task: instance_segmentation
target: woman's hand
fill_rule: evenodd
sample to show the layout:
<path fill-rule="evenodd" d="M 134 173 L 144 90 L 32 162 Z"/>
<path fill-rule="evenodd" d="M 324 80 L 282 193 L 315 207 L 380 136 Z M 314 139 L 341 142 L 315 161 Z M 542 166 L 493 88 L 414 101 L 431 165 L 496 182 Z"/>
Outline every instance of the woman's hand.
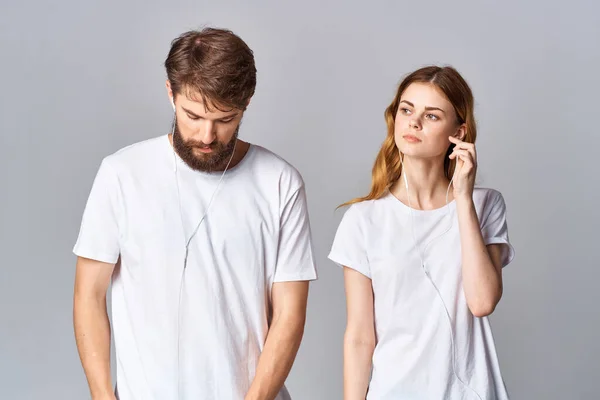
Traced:
<path fill-rule="evenodd" d="M 454 198 L 463 198 L 472 199 L 474 187 L 477 165 L 477 158 L 475 146 L 474 144 L 465 142 L 450 135 L 449 140 L 456 145 L 453 151 L 449 156 L 449 159 L 456 159 L 456 167 L 454 172 L 453 189 Z"/>

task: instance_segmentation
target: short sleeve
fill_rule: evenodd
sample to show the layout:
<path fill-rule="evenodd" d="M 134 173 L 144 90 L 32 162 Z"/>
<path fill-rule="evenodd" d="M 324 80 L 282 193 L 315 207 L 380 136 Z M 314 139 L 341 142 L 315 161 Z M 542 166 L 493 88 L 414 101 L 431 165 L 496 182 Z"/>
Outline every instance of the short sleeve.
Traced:
<path fill-rule="evenodd" d="M 509 239 L 507 220 L 507 214 L 505 201 L 501 193 L 495 191 L 495 196 L 490 196 L 489 200 L 490 206 L 484 208 L 484 214 L 481 223 L 481 229 L 483 238 L 486 245 L 495 244 L 503 244 L 502 259 L 502 267 L 507 266 L 513 259 L 515 254 L 514 249 Z"/>
<path fill-rule="evenodd" d="M 304 185 L 302 185 L 292 193 L 283 204 L 280 219 L 280 229 L 276 267 L 274 277 L 274 282 L 298 281 L 314 280 L 317 279 L 311 236 L 311 231 Z"/>
<path fill-rule="evenodd" d="M 116 263 L 120 252 L 119 245 L 119 232 L 118 219 L 120 212 L 121 201 L 118 177 L 115 172 L 105 159 L 101 164 L 95 178 L 84 210 L 79 233 L 73 252 L 78 256 L 112 264 Z"/>
<path fill-rule="evenodd" d="M 340 266 L 344 266 L 353 269 L 371 279 L 369 263 L 366 250 L 364 226 L 361 220 L 359 210 L 356 205 L 352 205 L 345 213 L 338 227 L 328 258 Z"/>

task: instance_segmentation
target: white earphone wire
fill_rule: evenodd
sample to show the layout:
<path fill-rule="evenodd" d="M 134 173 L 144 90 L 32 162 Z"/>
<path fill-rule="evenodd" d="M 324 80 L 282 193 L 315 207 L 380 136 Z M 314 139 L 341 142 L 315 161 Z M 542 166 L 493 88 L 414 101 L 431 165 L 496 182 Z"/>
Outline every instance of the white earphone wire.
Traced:
<path fill-rule="evenodd" d="M 178 177 L 178 161 L 174 146 L 172 148 L 174 159 L 175 167 L 174 167 L 177 191 L 180 218 L 185 242 L 184 264 L 181 274 L 178 299 L 177 322 L 177 398 L 180 399 L 180 388 L 181 384 L 180 367 L 180 351 L 181 315 L 181 304 L 184 284 L 185 272 L 187 268 L 187 264 L 189 251 L 189 245 L 192 239 L 197 233 L 199 228 L 206 217 L 219 188 L 235 154 L 237 143 L 237 137 L 232 140 L 235 140 L 233 150 L 228 162 L 218 182 L 216 187 L 211 196 L 205 212 L 188 239 L 185 239 L 185 228 L 182 210 L 180 188 Z M 174 114 L 172 126 L 172 135 L 175 135 L 176 117 Z"/>
<path fill-rule="evenodd" d="M 402 174 L 405 184 L 411 217 L 412 237 L 421 262 L 421 266 L 425 274 L 437 293 L 437 295 L 443 305 L 450 331 L 451 341 L 452 365 L 453 373 L 457 380 L 477 396 L 479 400 L 482 400 L 481 396 L 458 376 L 456 369 L 456 354 L 454 331 L 452 324 L 452 319 L 440 291 L 425 266 L 424 257 L 425 250 L 431 243 L 450 231 L 453 225 L 453 219 L 450 212 L 448 199 L 449 191 L 454 179 L 454 173 L 451 179 L 446 194 L 446 206 L 447 215 L 450 220 L 450 225 L 444 232 L 430 240 L 423 248 L 422 251 L 419 245 L 415 233 L 414 212 L 411 204 L 409 186 L 405 167 L 403 161 L 404 155 L 400 152 L 400 157 L 402 168 Z"/>

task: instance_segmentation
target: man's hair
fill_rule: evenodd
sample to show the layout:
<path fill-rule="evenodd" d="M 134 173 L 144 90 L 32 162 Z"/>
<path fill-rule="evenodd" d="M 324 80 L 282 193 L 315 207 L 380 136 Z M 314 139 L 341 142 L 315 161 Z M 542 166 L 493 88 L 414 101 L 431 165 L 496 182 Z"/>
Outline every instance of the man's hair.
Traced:
<path fill-rule="evenodd" d="M 229 30 L 210 28 L 205 28 L 200 31 L 195 30 L 186 32 L 172 41 L 170 50 L 165 63 L 166 72 L 174 95 L 182 94 L 202 102 L 207 110 L 215 108 L 222 111 L 233 109 L 245 110 L 247 105 L 254 93 L 256 84 L 256 71 L 253 52 L 242 39 Z"/>

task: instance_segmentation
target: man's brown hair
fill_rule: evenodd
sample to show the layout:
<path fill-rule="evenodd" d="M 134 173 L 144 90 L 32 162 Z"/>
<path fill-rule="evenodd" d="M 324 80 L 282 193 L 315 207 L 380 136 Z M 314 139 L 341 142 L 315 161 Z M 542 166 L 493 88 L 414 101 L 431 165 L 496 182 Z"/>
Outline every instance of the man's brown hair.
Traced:
<path fill-rule="evenodd" d="M 185 32 L 173 41 L 165 65 L 169 82 L 174 95 L 183 94 L 202 102 L 207 110 L 214 108 L 223 111 L 234 109 L 245 110 L 247 105 L 254 93 L 256 84 L 256 71 L 253 52 L 242 39 L 229 30 L 210 28 L 205 28 L 200 31 L 196 30 Z"/>

